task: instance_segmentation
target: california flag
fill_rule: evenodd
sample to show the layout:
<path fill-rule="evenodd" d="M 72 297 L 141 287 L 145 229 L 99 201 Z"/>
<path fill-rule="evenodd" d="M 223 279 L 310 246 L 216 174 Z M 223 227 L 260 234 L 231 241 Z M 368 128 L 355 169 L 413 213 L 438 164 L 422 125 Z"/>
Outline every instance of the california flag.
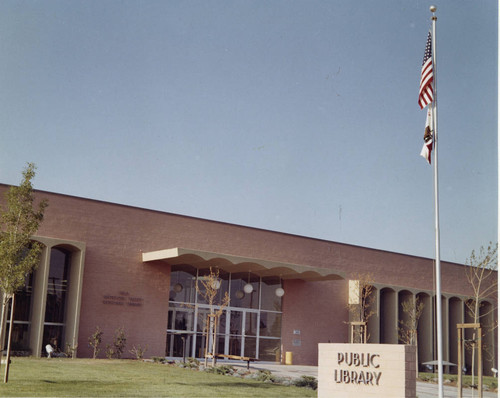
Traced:
<path fill-rule="evenodd" d="M 427 109 L 427 115 L 425 128 L 424 139 L 424 144 L 422 149 L 420 155 L 426 159 L 429 164 L 431 164 L 431 154 L 433 146 L 433 132 L 431 128 L 432 122 L 432 109 Z"/>

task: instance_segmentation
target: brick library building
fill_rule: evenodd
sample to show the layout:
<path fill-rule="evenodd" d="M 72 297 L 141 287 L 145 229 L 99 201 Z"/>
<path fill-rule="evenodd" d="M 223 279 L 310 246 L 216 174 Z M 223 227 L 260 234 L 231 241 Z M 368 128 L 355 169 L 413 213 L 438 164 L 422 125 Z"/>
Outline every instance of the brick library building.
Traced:
<path fill-rule="evenodd" d="M 165 356 L 170 358 L 203 357 L 207 346 L 206 328 L 210 305 L 195 287 L 215 271 L 218 275 L 216 306 L 227 291 L 229 302 L 219 313 L 215 345 L 217 354 L 256 358 L 260 361 L 284 362 L 286 354 L 294 364 L 317 365 L 318 343 L 348 343 L 353 337 L 353 312 L 348 309 L 359 302 L 358 280 L 370 277 L 370 315 L 366 325 L 367 343 L 401 344 L 400 326 L 410 317 L 403 309 L 404 302 L 417 300 L 424 304 L 418 324 L 418 355 L 421 370 L 425 370 L 423 363 L 436 359 L 434 272 L 434 263 L 431 259 L 219 222 L 36 190 L 36 198 L 50 201 L 44 219 L 35 237 L 44 247 L 39 266 L 27 280 L 25 288 L 17 294 L 12 333 L 12 350 L 19 355 L 46 356 L 46 344 L 56 341 L 60 350 L 69 345 L 76 349 L 77 357 L 93 357 L 89 339 L 98 326 L 103 332 L 102 348 L 111 343 L 118 328 L 123 328 L 127 337 L 126 358 L 133 346 L 148 347 L 144 357 Z M 458 358 L 457 324 L 473 322 L 465 304 L 472 293 L 464 264 L 441 262 L 444 359 L 456 365 Z M 496 300 L 484 299 L 481 304 L 483 368 L 486 375 L 496 364 L 496 332 L 491 327 L 496 321 Z M 465 364 L 470 367 L 472 355 L 465 350 Z M 0 184 L 1 199 L 10 186 Z M 456 373 L 456 367 L 447 366 L 445 371 Z"/>

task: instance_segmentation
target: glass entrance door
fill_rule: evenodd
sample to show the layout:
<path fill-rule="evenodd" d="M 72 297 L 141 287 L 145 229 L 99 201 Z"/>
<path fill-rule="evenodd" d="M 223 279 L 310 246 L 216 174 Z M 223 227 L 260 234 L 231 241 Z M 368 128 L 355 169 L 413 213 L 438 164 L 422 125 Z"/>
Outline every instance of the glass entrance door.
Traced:
<path fill-rule="evenodd" d="M 228 311 L 230 320 L 229 325 L 229 329 L 226 334 L 227 346 L 227 354 L 232 355 L 242 356 L 257 357 L 258 347 L 257 348 L 258 319 L 259 315 L 257 311 L 244 310 L 232 308 Z"/>
<path fill-rule="evenodd" d="M 192 357 L 203 358 L 205 354 L 205 348 L 208 343 L 208 352 L 212 351 L 212 334 L 207 337 L 207 331 L 213 330 L 213 323 L 209 324 L 209 308 L 199 308 L 195 309 L 176 307 L 172 307 L 169 312 L 169 328 L 167 332 L 167 345 L 166 356 L 173 357 Z M 230 308 L 224 310 L 215 325 L 217 331 L 215 349 L 215 353 L 229 355 L 257 357 L 258 347 L 258 332 L 259 312 L 245 309 Z"/>
<path fill-rule="evenodd" d="M 166 351 L 166 355 L 170 357 L 189 357 L 204 358 L 207 345 L 210 351 L 219 354 L 254 357 L 264 361 L 279 361 L 281 349 L 281 297 L 275 294 L 276 287 L 281 287 L 281 280 L 277 277 L 260 278 L 256 275 L 245 273 L 224 274 L 221 278 L 221 293 L 227 291 L 231 299 L 229 306 L 224 309 L 217 321 L 216 349 L 207 340 L 207 319 L 211 309 L 205 300 L 196 293 L 195 287 L 198 279 L 202 280 L 207 274 L 206 270 L 198 270 L 190 266 L 183 266 L 178 269 L 172 270 L 171 279 Z M 253 286 L 252 293 L 246 293 L 243 287 L 249 283 Z M 215 305 L 215 311 L 220 309 Z"/>
<path fill-rule="evenodd" d="M 179 306 L 171 306 L 169 313 L 169 326 L 167 331 L 166 356 L 173 357 L 179 357 L 184 358 L 190 356 L 190 348 L 193 340 L 194 330 L 194 309 L 178 307 Z"/>

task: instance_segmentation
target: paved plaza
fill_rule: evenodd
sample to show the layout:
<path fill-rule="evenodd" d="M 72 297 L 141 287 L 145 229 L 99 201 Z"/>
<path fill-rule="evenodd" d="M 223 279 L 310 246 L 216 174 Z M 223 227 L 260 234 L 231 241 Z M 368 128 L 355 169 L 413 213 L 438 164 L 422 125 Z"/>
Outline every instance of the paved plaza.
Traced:
<path fill-rule="evenodd" d="M 318 368 L 314 366 L 286 365 L 281 365 L 269 363 L 253 363 L 250 368 L 255 370 L 266 369 L 278 376 L 295 378 L 299 378 L 304 375 L 309 376 L 318 377 Z M 417 398 L 434 398 L 438 396 L 438 388 L 437 384 L 420 382 L 417 382 Z M 457 398 L 457 387 L 444 385 L 444 398 Z M 463 398 L 478 397 L 477 391 L 464 388 L 462 391 Z M 496 392 L 485 392 L 482 393 L 484 398 L 488 398 L 499 397 Z M 235 367 L 246 367 L 246 365 L 232 362 L 231 365 Z"/>

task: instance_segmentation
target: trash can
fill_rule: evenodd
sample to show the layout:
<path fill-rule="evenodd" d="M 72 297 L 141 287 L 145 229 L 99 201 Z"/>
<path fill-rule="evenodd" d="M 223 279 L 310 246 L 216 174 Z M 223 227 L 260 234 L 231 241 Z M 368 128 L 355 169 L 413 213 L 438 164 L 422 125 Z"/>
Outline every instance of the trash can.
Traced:
<path fill-rule="evenodd" d="M 285 355 L 285 365 L 292 365 L 293 361 L 293 353 L 291 352 L 286 352 Z"/>

